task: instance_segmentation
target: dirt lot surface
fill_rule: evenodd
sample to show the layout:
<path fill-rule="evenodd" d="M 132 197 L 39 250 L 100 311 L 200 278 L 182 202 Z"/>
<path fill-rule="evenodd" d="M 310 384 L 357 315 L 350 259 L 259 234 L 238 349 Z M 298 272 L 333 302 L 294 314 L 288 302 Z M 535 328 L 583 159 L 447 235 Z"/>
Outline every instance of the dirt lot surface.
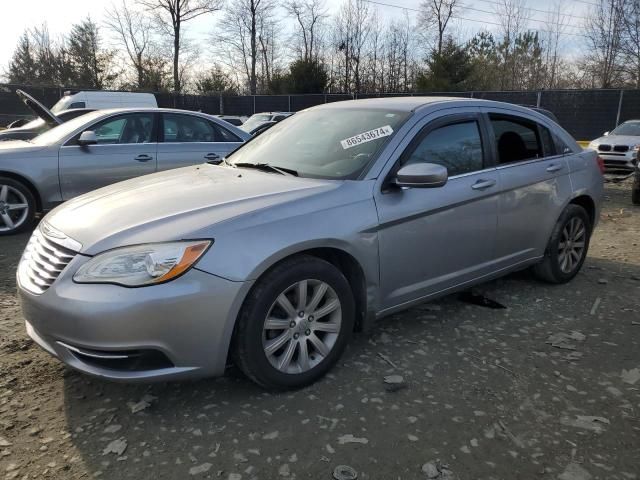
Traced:
<path fill-rule="evenodd" d="M 309 388 L 286 394 L 265 393 L 233 370 L 224 378 L 194 382 L 129 386 L 96 380 L 67 369 L 27 339 L 15 293 L 14 271 L 28 235 L 0 239 L 0 479 L 54 478 L 163 479 L 216 478 L 228 479 L 333 478 L 336 465 L 349 465 L 358 472 L 358 479 L 550 479 L 571 480 L 640 478 L 640 208 L 631 205 L 629 183 L 607 187 L 607 200 L 585 267 L 573 282 L 562 287 L 537 283 L 525 271 L 479 287 L 484 294 L 508 308 L 494 309 L 472 304 L 453 295 L 381 321 L 370 335 L 357 335 L 339 365 L 322 381 Z M 389 375 L 402 375 L 401 389 L 386 387 L 382 379 Z"/>

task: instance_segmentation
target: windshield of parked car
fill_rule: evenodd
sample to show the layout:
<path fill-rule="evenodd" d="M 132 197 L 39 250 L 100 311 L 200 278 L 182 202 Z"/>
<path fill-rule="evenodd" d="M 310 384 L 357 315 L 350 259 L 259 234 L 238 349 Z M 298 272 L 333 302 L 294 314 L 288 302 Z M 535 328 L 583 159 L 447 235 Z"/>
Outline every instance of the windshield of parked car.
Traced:
<path fill-rule="evenodd" d="M 408 117 L 410 112 L 353 108 L 336 110 L 323 109 L 303 111 L 277 124 L 239 149 L 228 158 L 232 164 L 252 163 L 256 164 L 265 163 L 279 168 L 297 172 L 299 176 L 319 178 L 338 179 L 357 178 Z"/>
<path fill-rule="evenodd" d="M 270 121 L 271 116 L 267 114 L 255 114 L 250 117 L 243 125 L 242 123 L 242 129 L 248 132 L 254 128 L 265 122 Z"/>
<path fill-rule="evenodd" d="M 68 109 L 68 106 L 71 102 L 71 97 L 67 96 L 63 96 L 50 110 L 54 114 L 64 110 Z"/>
<path fill-rule="evenodd" d="M 24 129 L 29 129 L 29 130 L 33 129 L 37 129 L 44 126 L 45 124 L 44 120 L 41 118 L 37 118 L 27 123 L 21 127 L 19 128 Z"/>
<path fill-rule="evenodd" d="M 95 111 L 80 116 L 70 120 L 35 137 L 31 141 L 32 143 L 40 145 L 50 145 L 64 139 L 79 129 L 86 125 L 88 127 L 93 121 L 102 116 L 103 112 Z"/>
<path fill-rule="evenodd" d="M 636 136 L 640 136 L 640 122 L 630 122 L 628 123 L 624 123 L 619 126 L 612 131 L 609 135 L 615 135 Z"/>

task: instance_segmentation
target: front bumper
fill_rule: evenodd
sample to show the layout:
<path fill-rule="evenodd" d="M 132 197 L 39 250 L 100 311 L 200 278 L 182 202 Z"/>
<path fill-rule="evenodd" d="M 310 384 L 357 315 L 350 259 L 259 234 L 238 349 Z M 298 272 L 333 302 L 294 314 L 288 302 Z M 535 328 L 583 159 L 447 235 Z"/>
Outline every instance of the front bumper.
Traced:
<path fill-rule="evenodd" d="M 128 381 L 169 380 L 221 375 L 224 371 L 233 327 L 243 299 L 250 287 L 250 282 L 232 282 L 195 269 L 169 283 L 139 288 L 129 288 L 105 284 L 75 284 L 72 279 L 73 274 L 89 258 L 77 255 L 47 291 L 37 296 L 23 287 L 18 274 L 18 292 L 28 334 L 40 346 L 66 364 L 85 373 L 110 379 Z"/>
<path fill-rule="evenodd" d="M 606 173 L 629 173 L 635 170 L 637 163 L 637 156 L 636 152 L 630 151 L 625 153 L 618 153 L 610 152 L 612 153 L 598 152 L 598 155 L 603 159 Z"/>

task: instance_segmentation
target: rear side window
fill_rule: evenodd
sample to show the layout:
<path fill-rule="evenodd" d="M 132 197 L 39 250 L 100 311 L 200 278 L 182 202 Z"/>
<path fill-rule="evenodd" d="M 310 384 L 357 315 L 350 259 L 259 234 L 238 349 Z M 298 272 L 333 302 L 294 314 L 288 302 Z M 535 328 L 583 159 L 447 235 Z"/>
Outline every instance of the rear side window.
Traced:
<path fill-rule="evenodd" d="M 203 118 L 190 115 L 168 114 L 164 114 L 164 142 L 176 142 L 180 143 L 201 142 L 239 142 L 241 140 L 231 132 L 220 126 Z"/>
<path fill-rule="evenodd" d="M 73 102 L 69 107 L 69 109 L 75 109 L 82 108 L 86 108 L 86 106 L 85 102 Z"/>
<path fill-rule="evenodd" d="M 536 123 L 522 118 L 490 114 L 489 116 L 495 137 L 498 155 L 498 164 L 506 164 L 544 157 L 542 143 L 539 137 L 537 125 Z"/>
<path fill-rule="evenodd" d="M 466 121 L 443 126 L 430 131 L 413 149 L 409 151 L 403 164 L 422 163 L 433 163 L 441 165 L 447 168 L 450 177 L 483 169 L 483 154 L 481 138 L 479 127 L 477 121 Z"/>

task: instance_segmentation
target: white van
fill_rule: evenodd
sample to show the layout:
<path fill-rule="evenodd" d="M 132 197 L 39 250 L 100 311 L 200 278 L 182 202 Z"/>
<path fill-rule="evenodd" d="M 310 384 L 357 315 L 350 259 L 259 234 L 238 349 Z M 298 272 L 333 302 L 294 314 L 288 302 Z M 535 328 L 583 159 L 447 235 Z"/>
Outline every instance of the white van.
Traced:
<path fill-rule="evenodd" d="M 156 97 L 150 93 L 117 92 L 103 91 L 82 91 L 73 94 L 66 92 L 64 96 L 50 109 L 54 114 L 64 110 L 80 108 L 98 109 L 119 108 L 150 108 L 157 107 Z"/>

